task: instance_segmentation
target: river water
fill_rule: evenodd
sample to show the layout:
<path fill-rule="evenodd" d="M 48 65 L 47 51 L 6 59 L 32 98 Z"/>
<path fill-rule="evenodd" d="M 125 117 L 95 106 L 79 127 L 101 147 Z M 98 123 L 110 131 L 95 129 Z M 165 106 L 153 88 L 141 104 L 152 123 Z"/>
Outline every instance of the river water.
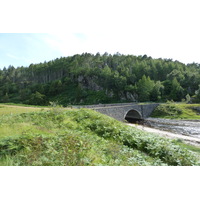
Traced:
<path fill-rule="evenodd" d="M 148 126 L 151 127 L 161 130 L 169 131 L 173 133 L 178 134 L 200 138 L 200 120 L 177 120 L 169 119 L 151 118 L 147 118 L 144 123 Z"/>
<path fill-rule="evenodd" d="M 147 119 L 138 125 L 138 124 L 127 123 L 129 124 L 127 125 L 133 126 L 139 129 L 149 132 L 161 135 L 166 137 L 173 138 L 181 139 L 189 143 L 200 146 L 200 120 L 175 120 L 169 119 L 151 118 L 147 118 Z"/>

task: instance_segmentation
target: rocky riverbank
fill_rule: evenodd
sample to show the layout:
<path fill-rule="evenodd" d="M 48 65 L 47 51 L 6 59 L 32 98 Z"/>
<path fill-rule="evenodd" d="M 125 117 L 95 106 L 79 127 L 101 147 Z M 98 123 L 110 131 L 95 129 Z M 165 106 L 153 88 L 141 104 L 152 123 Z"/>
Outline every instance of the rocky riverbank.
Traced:
<path fill-rule="evenodd" d="M 180 139 L 183 140 L 188 143 L 195 145 L 200 146 L 200 120 L 177 120 L 167 119 L 153 118 L 149 118 L 140 124 L 132 124 L 128 123 L 128 125 L 133 126 L 145 131 L 161 135 L 170 138 Z"/>

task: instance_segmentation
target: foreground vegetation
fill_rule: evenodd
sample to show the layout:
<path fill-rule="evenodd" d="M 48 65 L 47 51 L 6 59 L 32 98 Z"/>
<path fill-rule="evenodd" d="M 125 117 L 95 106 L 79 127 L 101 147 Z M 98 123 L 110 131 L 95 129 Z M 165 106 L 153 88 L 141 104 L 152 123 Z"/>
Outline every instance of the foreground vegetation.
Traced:
<path fill-rule="evenodd" d="M 195 104 L 177 103 L 169 102 L 165 104 L 160 104 L 154 111 L 151 116 L 153 117 L 171 119 L 179 119 L 196 120 L 200 120 L 200 104 Z"/>
<path fill-rule="evenodd" d="M 199 165 L 199 154 L 177 144 L 173 141 L 128 126 L 109 117 L 88 109 L 66 109 L 52 108 L 54 109 L 34 112 L 30 112 L 18 114 L 6 114 L 0 117 L 0 165 L 27 165 L 34 166 L 55 165 L 59 166 L 68 165 L 117 165 L 135 165 L 139 166 L 150 165 L 185 165 Z M 2 106 L 0 111 L 6 108 Z"/>

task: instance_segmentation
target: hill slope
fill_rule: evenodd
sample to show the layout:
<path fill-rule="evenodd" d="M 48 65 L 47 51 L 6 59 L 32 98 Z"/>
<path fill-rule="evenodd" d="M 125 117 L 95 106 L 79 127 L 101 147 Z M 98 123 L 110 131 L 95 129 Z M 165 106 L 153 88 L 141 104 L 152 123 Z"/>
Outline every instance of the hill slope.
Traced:
<path fill-rule="evenodd" d="M 51 101 L 59 101 L 59 104 L 65 105 L 72 104 L 84 104 L 105 103 L 116 102 L 139 101 L 164 101 L 167 99 L 176 101 L 180 101 L 187 96 L 187 100 L 192 96 L 196 95 L 198 101 L 200 101 L 200 69 L 199 64 L 194 63 L 186 65 L 177 61 L 173 61 L 169 59 L 154 59 L 145 55 L 143 56 L 124 55 L 118 54 L 111 55 L 106 53 L 102 55 L 98 54 L 94 55 L 86 53 L 81 55 L 76 55 L 69 57 L 64 57 L 47 62 L 36 64 L 32 64 L 28 67 L 20 67 L 16 68 L 11 66 L 0 71 L 0 102 L 8 102 L 23 103 L 37 105 L 47 105 Z"/>

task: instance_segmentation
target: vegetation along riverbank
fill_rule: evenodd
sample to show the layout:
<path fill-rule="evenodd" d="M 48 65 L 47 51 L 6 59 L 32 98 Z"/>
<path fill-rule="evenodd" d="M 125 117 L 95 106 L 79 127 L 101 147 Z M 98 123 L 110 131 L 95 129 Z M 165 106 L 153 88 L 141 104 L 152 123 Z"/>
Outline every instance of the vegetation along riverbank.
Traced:
<path fill-rule="evenodd" d="M 199 152 L 181 145 L 172 140 L 148 133 L 133 127 L 129 127 L 124 124 L 109 117 L 88 109 L 72 109 L 54 108 L 46 110 L 36 108 L 34 112 L 26 108 L 26 114 L 21 107 L 11 107 L 8 109 L 13 109 L 14 113 L 5 113 L 0 115 L 0 165 L 11 165 L 42 166 L 47 165 L 66 166 L 64 165 L 76 166 L 115 165 L 122 165 L 141 166 L 150 165 L 163 166 L 170 165 L 177 166 L 199 165 Z M 0 112 L 4 112 L 6 106 L 0 105 Z"/>
<path fill-rule="evenodd" d="M 177 119 L 194 120 L 200 120 L 200 104 L 195 104 L 177 103 L 168 101 L 168 102 L 164 104 L 160 104 L 154 111 L 151 116 L 152 117 L 160 118 L 173 119 Z"/>

